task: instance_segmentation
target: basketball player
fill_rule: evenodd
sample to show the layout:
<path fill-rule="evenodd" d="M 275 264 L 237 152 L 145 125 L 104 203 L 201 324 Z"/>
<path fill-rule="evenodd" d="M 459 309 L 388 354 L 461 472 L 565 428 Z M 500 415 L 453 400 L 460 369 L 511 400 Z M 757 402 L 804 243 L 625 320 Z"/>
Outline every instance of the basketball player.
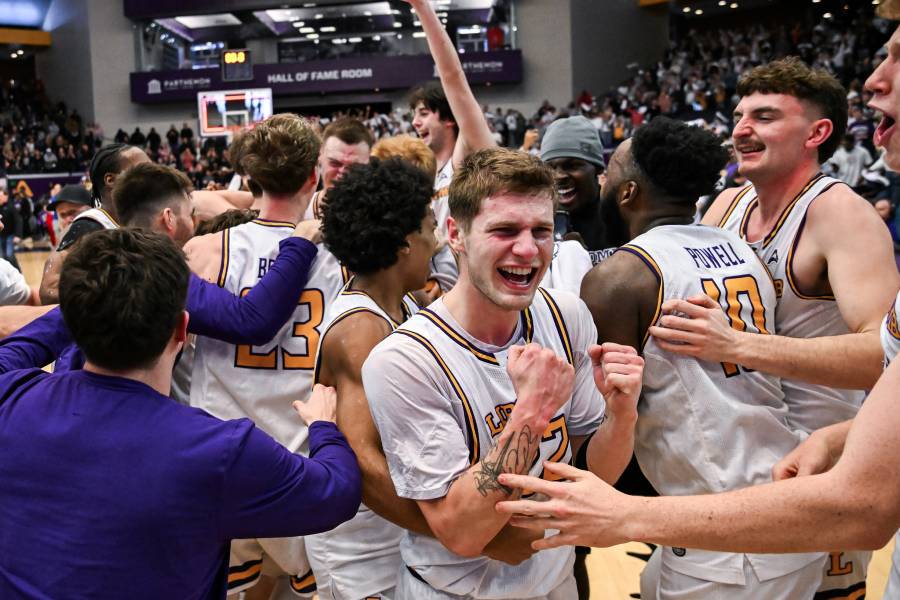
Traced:
<path fill-rule="evenodd" d="M 839 181 L 823 175 L 819 169 L 839 145 L 847 120 L 846 92 L 832 75 L 809 68 L 797 59 L 783 59 L 747 72 L 737 86 L 741 99 L 735 110 L 734 145 L 741 173 L 749 179 L 751 185 L 722 192 L 702 221 L 736 232 L 751 245 L 770 270 L 780 295 L 776 309 L 776 335 L 762 336 L 729 327 L 722 309 L 708 298 L 697 298 L 697 304 L 673 298 L 663 306 L 664 317 L 650 330 L 664 349 L 685 355 L 736 364 L 780 376 L 793 423 L 808 432 L 852 418 L 882 370 L 882 354 L 878 337 L 879 325 L 900 284 L 889 233 L 869 203 Z M 850 593 L 863 588 L 869 555 L 848 556 L 835 553 L 827 567 L 822 590 Z"/>
<path fill-rule="evenodd" d="M 354 600 L 361 598 L 392 598 L 400 563 L 399 542 L 404 528 L 430 533 L 414 501 L 396 498 L 378 434 L 372 421 L 361 379 L 362 364 L 372 348 L 419 308 L 407 294 L 424 286 L 436 240 L 434 236 L 435 221 L 430 209 L 432 181 L 419 167 L 398 158 L 350 167 L 331 188 L 323 212 L 322 225 L 326 247 L 355 274 L 329 308 L 322 329 L 314 382 L 337 387 L 339 426 L 348 438 L 365 472 L 365 504 L 354 519 L 329 532 L 305 539 L 320 598 Z"/>
<path fill-rule="evenodd" d="M 322 134 L 322 146 L 318 162 L 319 170 L 322 181 L 322 190 L 316 192 L 305 214 L 305 219 L 320 218 L 322 200 L 324 196 L 343 175 L 349 167 L 355 164 L 367 164 L 374 141 L 371 133 L 363 123 L 356 119 L 344 117 L 327 124 Z"/>
<path fill-rule="evenodd" d="M 578 543 L 605 546 L 633 540 L 725 551 L 758 552 L 793 552 L 850 548 L 879 549 L 887 543 L 900 525 L 900 460 L 900 438 L 895 434 L 900 427 L 900 413 L 896 405 L 896 390 L 900 384 L 900 364 L 894 359 L 872 390 L 849 429 L 840 459 L 827 472 L 710 496 L 655 498 L 636 498 L 617 493 L 594 476 L 563 466 L 549 466 L 552 471 L 575 481 L 562 487 L 530 477 L 501 476 L 503 484 L 539 491 L 551 497 L 554 503 L 508 502 L 497 506 L 502 513 L 529 515 L 515 520 L 516 524 L 541 530 L 550 526 L 561 534 L 535 544 L 539 548 Z M 874 96 L 870 104 L 884 114 L 874 140 L 886 149 L 885 160 L 890 168 L 900 170 L 900 141 L 894 135 L 896 118 L 900 111 L 900 27 L 887 43 L 888 55 L 865 84 Z M 880 16 L 900 20 L 900 1 L 887 0 L 878 7 Z M 828 468 L 807 463 L 801 474 Z M 890 343 L 884 355 L 890 356 Z M 890 328 L 890 318 L 883 327 Z"/>
<path fill-rule="evenodd" d="M 339 267 L 331 254 L 319 252 L 292 318 L 272 340 L 261 347 L 229 344 L 198 336 L 191 382 L 191 404 L 222 418 L 248 417 L 292 452 L 306 452 L 307 430 L 288 418 L 292 401 L 309 397 L 317 347 L 325 309 L 344 284 Z M 260 218 L 217 234 L 194 237 L 185 247 L 190 265 L 202 277 L 236 294 L 244 294 L 260 282 L 276 259 L 281 241 L 291 236 L 296 223 L 301 220 L 318 182 L 316 164 L 320 148 L 319 137 L 306 121 L 292 114 L 276 115 L 241 134 L 241 169 L 261 191 Z M 315 584 L 308 565 L 302 538 L 234 541 L 228 591 L 233 594 L 257 584 L 261 574 L 276 576 L 296 593 L 311 594 Z M 280 577 L 287 572 L 291 579 Z"/>
<path fill-rule="evenodd" d="M 580 450 L 583 462 L 611 481 L 618 477 L 630 457 L 642 361 L 632 349 L 616 346 L 588 348 L 597 337 L 589 313 L 576 296 L 537 288 L 552 252 L 555 187 L 552 172 L 535 157 L 505 149 L 487 149 L 469 156 L 454 177 L 450 194 L 449 243 L 460 258 L 460 278 L 454 289 L 399 327 L 373 350 L 363 366 L 363 384 L 398 496 L 416 501 L 436 539 L 407 530 L 401 543 L 402 561 L 395 598 L 423 600 L 434 598 L 571 598 L 577 594 L 572 568 L 574 553 L 569 548 L 552 551 L 511 566 L 480 555 L 508 520 L 494 511 L 494 503 L 510 495 L 496 480 L 503 471 L 541 473 L 540 459 L 568 462 Z M 589 444 L 583 439 L 596 431 Z"/>
<path fill-rule="evenodd" d="M 728 157 L 715 134 L 663 117 L 656 117 L 619 146 L 611 158 L 602 193 L 602 210 L 627 228 L 624 238 L 631 240 L 593 270 L 584 280 L 582 295 L 594 317 L 600 341 L 642 347 L 645 369 L 635 437 L 635 453 L 643 471 L 659 493 L 673 495 L 718 492 L 771 481 L 772 465 L 796 446 L 802 437 L 787 425 L 788 411 L 778 378 L 732 364 L 703 361 L 666 352 L 647 331 L 659 319 L 661 302 L 707 292 L 729 313 L 734 327 L 765 335 L 774 329 L 776 294 L 770 275 L 751 248 L 736 235 L 718 228 L 693 225 L 696 198 L 712 193 Z M 656 549 L 660 581 L 642 575 L 642 598 L 736 598 L 781 599 L 812 598 L 821 580 L 825 554 L 727 554 L 668 547 Z"/>
<path fill-rule="evenodd" d="M 119 143 L 105 146 L 97 151 L 92 160 L 89 169 L 89 174 L 92 185 L 91 192 L 93 200 L 100 205 L 96 208 L 92 208 L 77 215 L 56 249 L 47 259 L 39 291 L 42 304 L 58 304 L 58 285 L 60 270 L 68 248 L 84 235 L 94 231 L 117 228 L 115 208 L 112 201 L 112 189 L 118 175 L 132 166 L 151 161 L 145 152 L 137 147 Z"/>
<path fill-rule="evenodd" d="M 435 192 L 432 207 L 438 223 L 438 239 L 441 246 L 433 261 L 432 278 L 438 287 L 431 286 L 431 298 L 452 288 L 458 276 L 458 267 L 452 254 L 445 244 L 447 237 L 447 219 L 449 215 L 448 192 L 453 173 L 466 156 L 477 150 L 496 146 L 483 113 L 470 88 L 454 45 L 429 0 L 406 0 L 413 8 L 425 34 L 441 83 L 430 83 L 413 90 L 410 97 L 410 107 L 414 112 L 413 126 L 419 136 L 434 152 L 438 169 L 434 185 Z"/>

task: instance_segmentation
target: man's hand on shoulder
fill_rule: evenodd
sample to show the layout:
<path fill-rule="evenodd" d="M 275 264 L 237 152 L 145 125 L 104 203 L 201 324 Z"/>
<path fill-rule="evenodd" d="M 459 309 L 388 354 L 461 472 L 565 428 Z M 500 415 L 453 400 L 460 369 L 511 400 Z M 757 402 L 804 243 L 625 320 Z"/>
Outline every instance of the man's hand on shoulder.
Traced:
<path fill-rule="evenodd" d="M 298 401 L 293 402 L 293 407 L 304 422 L 308 426 L 317 421 L 323 421 L 332 423 L 336 423 L 336 410 L 337 398 L 335 389 L 332 387 L 327 387 L 320 384 L 316 384 L 313 389 L 311 396 L 306 402 Z"/>

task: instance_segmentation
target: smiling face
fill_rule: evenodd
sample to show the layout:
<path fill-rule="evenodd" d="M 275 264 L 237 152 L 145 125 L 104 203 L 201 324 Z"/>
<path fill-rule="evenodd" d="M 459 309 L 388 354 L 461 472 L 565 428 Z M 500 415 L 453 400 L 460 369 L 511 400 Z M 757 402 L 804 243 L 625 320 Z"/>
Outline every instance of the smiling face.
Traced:
<path fill-rule="evenodd" d="M 322 175 L 324 188 L 329 189 L 334 185 L 352 164 L 368 164 L 370 147 L 366 142 L 360 142 L 356 144 L 348 144 L 331 135 L 323 144 L 319 159 L 319 168 Z"/>
<path fill-rule="evenodd" d="M 539 284 L 552 260 L 553 246 L 553 199 L 549 194 L 525 195 L 502 192 L 485 199 L 479 212 L 466 229 L 461 228 L 451 217 L 449 237 L 451 246 L 459 255 L 461 280 L 467 278 L 473 287 L 494 305 L 504 310 L 521 311 L 530 305 Z"/>
<path fill-rule="evenodd" d="M 756 92 L 742 98 L 734 112 L 735 127 L 733 133 L 733 142 L 740 173 L 754 181 L 774 178 L 794 170 L 806 161 L 813 160 L 817 162 L 817 144 L 812 144 L 810 140 L 828 120 L 822 118 L 810 104 L 793 96 L 782 94 L 765 94 Z"/>
<path fill-rule="evenodd" d="M 888 55 L 879 65 L 865 83 L 865 89 L 873 94 L 869 103 L 870 107 L 882 113 L 882 118 L 874 134 L 874 142 L 876 146 L 886 148 L 885 162 L 893 170 L 900 170 L 900 137 L 895 135 L 897 114 L 900 114 L 900 26 L 893 34 L 886 46 L 888 50 Z"/>
<path fill-rule="evenodd" d="M 414 110 L 414 118 L 412 124 L 418 135 L 436 155 L 441 155 L 448 145 L 455 144 L 454 127 L 452 121 L 441 119 L 440 113 L 431 110 L 422 102 L 418 102 Z"/>
<path fill-rule="evenodd" d="M 593 164 L 578 158 L 560 158 L 550 159 L 546 162 L 553 170 L 559 196 L 559 205 L 570 213 L 577 213 L 586 208 L 595 206 L 598 198 L 599 187 L 597 169 Z"/>

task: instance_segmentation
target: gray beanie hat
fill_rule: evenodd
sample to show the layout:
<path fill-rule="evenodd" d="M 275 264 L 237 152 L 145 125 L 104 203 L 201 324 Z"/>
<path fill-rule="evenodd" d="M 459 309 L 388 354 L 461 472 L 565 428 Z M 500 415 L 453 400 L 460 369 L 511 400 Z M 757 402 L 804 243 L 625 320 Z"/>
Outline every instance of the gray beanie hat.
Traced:
<path fill-rule="evenodd" d="M 588 119 L 582 116 L 575 116 L 555 121 L 548 126 L 544 134 L 541 144 L 541 160 L 547 161 L 557 158 L 577 158 L 599 166 L 606 166 L 603 157 L 603 148 L 596 128 Z"/>

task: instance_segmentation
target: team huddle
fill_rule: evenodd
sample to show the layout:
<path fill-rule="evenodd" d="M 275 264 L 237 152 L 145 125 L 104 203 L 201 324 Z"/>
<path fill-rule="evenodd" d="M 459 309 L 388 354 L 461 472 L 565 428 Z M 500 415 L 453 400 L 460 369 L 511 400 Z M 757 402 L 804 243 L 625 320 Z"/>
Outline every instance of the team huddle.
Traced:
<path fill-rule="evenodd" d="M 555 212 L 569 192 L 561 163 L 589 165 L 600 138 L 582 116 L 552 123 L 540 156 L 496 147 L 452 44 L 428 0 L 409 0 L 421 20 L 441 81 L 412 91 L 417 138 L 402 136 L 377 142 L 359 122 L 338 119 L 321 133 L 298 115 L 278 114 L 236 135 L 228 151 L 249 192 L 232 195 L 194 191 L 183 173 L 152 163 L 140 149 L 119 144 L 102 149 L 90 166 L 96 207 L 78 215 L 47 264 L 40 292 L 45 304 L 60 303 L 0 342 L 0 474 L 1 480 L 0 597 L 318 597 L 324 599 L 587 599 L 584 546 L 628 539 L 625 527 L 602 526 L 584 482 L 597 481 L 666 496 L 717 494 L 827 471 L 836 463 L 855 415 L 899 346 L 900 281 L 888 232 L 871 206 L 846 185 L 820 172 L 847 128 L 846 92 L 833 77 L 790 58 L 757 67 L 740 79 L 733 142 L 747 186 L 722 191 L 698 223 L 697 200 L 714 194 L 728 155 L 712 132 L 658 116 L 617 147 L 597 182 L 606 238 L 616 250 L 592 257 L 579 241 L 561 239 Z M 680 537 L 648 536 L 660 542 L 641 578 L 641 598 L 863 598 L 870 553 L 854 542 L 770 550 L 760 542 L 676 543 Z M 893 122 L 900 107 L 900 29 L 867 85 L 885 118 L 875 135 L 889 163 L 900 167 Z M 886 598 L 900 591 L 897 555 Z"/>

